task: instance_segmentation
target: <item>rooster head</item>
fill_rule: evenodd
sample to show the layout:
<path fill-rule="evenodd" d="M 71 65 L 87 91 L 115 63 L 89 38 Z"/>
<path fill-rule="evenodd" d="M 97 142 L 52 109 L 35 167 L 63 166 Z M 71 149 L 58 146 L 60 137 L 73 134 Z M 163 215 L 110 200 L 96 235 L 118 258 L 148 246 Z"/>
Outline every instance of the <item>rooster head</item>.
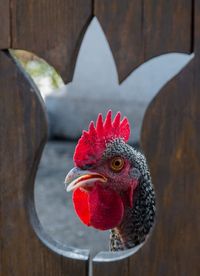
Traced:
<path fill-rule="evenodd" d="M 125 116 L 121 121 L 121 115 L 119 111 L 112 121 L 112 112 L 108 111 L 104 122 L 101 113 L 98 117 L 95 125 L 93 121 L 90 123 L 88 131 L 83 131 L 82 135 L 77 144 L 74 155 L 74 161 L 75 167 L 67 174 L 65 181 L 67 191 L 73 191 L 73 202 L 76 213 L 82 222 L 88 226 L 101 230 L 106 230 L 114 228 L 120 224 L 124 217 L 125 209 L 133 206 L 134 198 L 134 193 L 138 185 L 140 176 L 140 171 L 138 168 L 136 154 L 134 156 L 134 150 L 127 144 L 130 134 L 130 126 L 127 118 Z"/>

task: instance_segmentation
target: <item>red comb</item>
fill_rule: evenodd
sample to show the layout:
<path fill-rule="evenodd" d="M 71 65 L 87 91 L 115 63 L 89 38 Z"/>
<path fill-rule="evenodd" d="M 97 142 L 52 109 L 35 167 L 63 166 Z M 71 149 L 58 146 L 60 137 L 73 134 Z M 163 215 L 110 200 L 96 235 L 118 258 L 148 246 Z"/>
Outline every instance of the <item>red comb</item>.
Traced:
<path fill-rule="evenodd" d="M 107 114 L 104 123 L 103 121 L 102 114 L 99 114 L 96 123 L 96 128 L 93 121 L 90 123 L 88 131 L 83 131 L 82 135 L 77 144 L 74 155 L 74 161 L 76 166 L 80 167 L 91 164 L 89 165 L 95 164 L 99 160 L 100 160 L 105 149 L 107 143 L 115 139 L 120 138 L 127 142 L 129 138 L 130 134 L 130 126 L 127 118 L 125 116 L 122 121 L 120 120 L 121 116 L 120 112 L 117 113 L 113 121 L 112 120 L 112 112 L 110 109 Z"/>

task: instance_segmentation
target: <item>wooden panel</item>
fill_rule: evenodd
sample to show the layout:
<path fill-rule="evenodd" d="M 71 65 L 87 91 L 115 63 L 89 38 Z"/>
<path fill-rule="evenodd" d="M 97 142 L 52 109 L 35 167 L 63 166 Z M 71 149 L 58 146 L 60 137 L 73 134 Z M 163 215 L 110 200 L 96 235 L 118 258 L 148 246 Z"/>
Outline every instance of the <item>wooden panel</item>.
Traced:
<path fill-rule="evenodd" d="M 14 0 L 13 3 L 12 26 L 12 48 L 30 51 L 45 59 L 49 63 L 54 66 L 66 82 L 71 80 L 76 59 L 80 43 L 85 30 L 91 18 L 92 14 L 91 0 L 46 0 L 40 1 Z"/>
<path fill-rule="evenodd" d="M 119 80 L 121 81 L 135 68 L 144 61 L 144 52 L 143 27 L 143 19 L 142 21 L 143 14 L 142 1 L 134 0 L 131 1 L 127 0 L 122 1 L 120 0 L 112 0 L 108 1 L 104 0 L 95 0 L 95 14 L 100 22 L 104 30 L 113 53 L 117 68 L 119 76 Z"/>
<path fill-rule="evenodd" d="M 195 39 L 195 59 L 157 95 L 149 107 L 146 113 L 143 125 L 142 139 L 143 145 L 150 167 L 157 194 L 157 222 L 152 236 L 145 246 L 136 255 L 131 257 L 129 268 L 132 274 L 136 270 L 138 275 L 173 275 L 177 276 L 182 275 L 191 275 L 195 276 L 199 275 L 200 267 L 200 222 L 199 218 L 200 200 L 200 187 L 199 183 L 200 175 L 200 149 L 199 145 L 200 137 L 200 129 L 199 125 L 200 113 L 199 105 L 200 99 L 199 89 L 200 85 L 199 77 L 200 59 L 200 32 L 198 28 Z M 196 26 L 200 24 L 199 20 L 200 10 L 200 1 L 196 1 Z M 145 261 L 141 268 L 141 259 Z"/>
<path fill-rule="evenodd" d="M 197 102 L 193 90 L 193 61 L 186 68 L 162 90 L 150 106 L 146 114 L 144 122 L 142 139 L 144 148 L 149 164 L 156 190 L 157 200 L 157 220 L 155 229 L 151 238 L 144 248 L 133 257 L 130 263 L 130 272 L 140 267 L 142 258 L 145 264 L 139 271 L 139 275 L 197 275 L 200 268 L 199 262 L 200 242 L 199 234 L 200 230 L 200 224 L 198 215 L 200 206 L 199 196 L 200 190 L 199 181 L 200 173 L 199 169 L 200 163 L 200 152 L 199 145 L 200 133 L 194 122 L 199 119 L 200 113 L 195 111 Z"/>
<path fill-rule="evenodd" d="M 131 276 L 133 275 L 129 273 L 128 259 L 123 259 L 125 260 L 110 262 L 93 262 L 93 276 L 111 276 L 120 275 L 127 276 Z"/>
<path fill-rule="evenodd" d="M 142 138 L 143 144 L 150 166 L 153 178 L 156 188 L 158 207 L 157 224 L 151 240 L 136 256 L 132 258 L 133 261 L 130 266 L 130 272 L 140 265 L 140 257 L 146 259 L 141 275 L 199 275 L 200 267 L 200 222 L 199 218 L 200 200 L 200 187 L 199 183 L 200 175 L 200 149 L 199 145 L 200 137 L 200 129 L 199 125 L 200 113 L 199 105 L 200 99 L 199 89 L 200 85 L 199 75 L 200 61 L 200 29 L 195 27 L 195 59 L 159 93 L 149 107 L 144 120 Z M 195 9 L 195 26 L 200 25 L 200 1 L 197 0 Z"/>
<path fill-rule="evenodd" d="M 10 22 L 9 5 L 9 0 L 1 0 L 0 3 L 0 49 L 4 49 L 9 48 L 10 44 Z"/>
<path fill-rule="evenodd" d="M 192 0 L 171 0 L 167 1 L 163 0 L 151 0 L 139 1 L 135 0 L 131 1 L 125 0 L 124 1 L 116 0 L 109 1 L 103 0 L 95 0 L 95 13 L 103 27 L 113 52 L 117 67 L 120 81 L 121 81 L 139 65 L 153 56 L 156 56 L 166 52 L 190 52 L 191 48 L 191 30 Z"/>
<path fill-rule="evenodd" d="M 192 45 L 192 37 L 193 33 L 192 26 L 192 17 L 193 7 L 192 0 L 172 0 L 168 1 L 164 0 L 144 0 L 144 18 L 143 16 L 144 24 L 143 28 L 144 32 L 144 45 L 145 43 L 144 55 L 145 61 L 152 57 L 168 52 L 182 52 L 189 53 L 194 50 L 191 49 Z"/>
<path fill-rule="evenodd" d="M 10 56 L 6 53 L 1 51 L 0 56 L 0 134 L 0 198 L 0 275 L 13 275 L 17 276 L 36 275 L 53 275 L 57 276 L 66 275 L 76 275 L 87 276 L 87 252 L 79 250 L 75 251 L 63 245 L 58 244 L 45 234 L 39 222 L 35 212 L 33 195 L 34 187 L 34 179 L 41 153 L 47 137 L 47 128 L 44 110 L 34 87 L 16 66 Z M 38 236 L 43 242 L 38 239 L 31 226 L 31 223 L 34 228 Z M 72 259 L 63 257 L 71 255 Z M 73 257 L 79 259 L 74 261 Z M 45 243 L 51 250 L 44 245 Z"/>

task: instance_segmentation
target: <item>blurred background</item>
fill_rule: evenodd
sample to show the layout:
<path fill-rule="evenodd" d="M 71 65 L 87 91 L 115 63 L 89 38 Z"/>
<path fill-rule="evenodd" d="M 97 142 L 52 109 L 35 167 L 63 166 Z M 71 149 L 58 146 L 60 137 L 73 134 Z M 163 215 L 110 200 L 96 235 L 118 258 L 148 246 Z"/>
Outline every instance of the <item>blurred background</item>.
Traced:
<path fill-rule="evenodd" d="M 73 166 L 73 155 L 74 149 L 83 129 L 87 129 L 89 122 L 96 119 L 99 112 L 105 114 L 110 107 L 114 113 L 119 110 L 129 118 L 132 128 L 130 143 L 140 149 L 139 143 L 141 127 L 146 108 L 161 88 L 181 70 L 193 57 L 193 55 L 174 53 L 167 54 L 151 59 L 140 66 L 127 77 L 123 82 L 119 84 L 115 63 L 107 41 L 103 32 L 96 18 L 94 18 L 88 28 L 84 37 L 78 56 L 72 82 L 65 84 L 55 69 L 37 56 L 32 53 L 20 50 L 10 50 L 12 55 L 32 79 L 38 88 L 45 104 L 48 117 L 49 129 L 49 138 L 43 153 L 38 172 L 35 185 L 35 199 L 36 207 L 40 221 L 47 232 L 55 239 L 68 245 L 80 248 L 90 248 L 93 255 L 102 250 L 108 250 L 109 231 L 102 232 L 89 228 L 89 229 L 80 222 L 74 212 L 71 199 L 71 194 L 67 194 L 64 189 L 64 180 L 67 173 Z"/>

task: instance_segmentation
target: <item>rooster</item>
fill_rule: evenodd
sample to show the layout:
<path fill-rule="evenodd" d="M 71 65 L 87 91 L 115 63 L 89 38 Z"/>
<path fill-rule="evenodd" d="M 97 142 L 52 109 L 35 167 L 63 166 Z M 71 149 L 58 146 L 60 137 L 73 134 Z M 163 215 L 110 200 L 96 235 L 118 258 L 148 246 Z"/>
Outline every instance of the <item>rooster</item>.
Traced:
<path fill-rule="evenodd" d="M 82 135 L 77 144 L 74 155 L 74 160 L 75 166 L 66 176 L 65 183 L 67 192 L 73 191 L 73 202 L 75 210 L 79 218 L 85 225 L 93 227 L 100 230 L 111 230 L 110 241 L 110 251 L 117 251 L 132 248 L 144 242 L 154 222 L 155 212 L 155 195 L 145 157 L 139 152 L 127 144 L 130 134 L 130 126 L 127 118 L 125 116 L 121 121 L 121 115 L 119 111 L 112 122 L 112 112 L 109 110 L 104 121 L 101 114 L 99 114 L 95 125 L 93 121 L 90 123 L 88 131 L 83 131 Z"/>

